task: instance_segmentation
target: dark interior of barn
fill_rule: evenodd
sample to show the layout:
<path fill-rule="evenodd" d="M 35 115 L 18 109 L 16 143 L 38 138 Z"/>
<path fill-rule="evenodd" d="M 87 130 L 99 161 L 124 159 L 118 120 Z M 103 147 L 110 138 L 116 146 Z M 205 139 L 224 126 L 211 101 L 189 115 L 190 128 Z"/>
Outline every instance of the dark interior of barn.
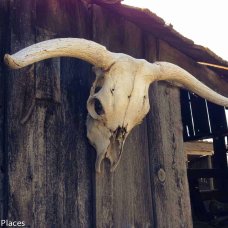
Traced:
<path fill-rule="evenodd" d="M 227 134 L 228 136 L 227 122 L 225 108 L 208 102 L 194 94 L 191 94 L 185 91 L 181 91 L 181 103 L 183 127 L 183 135 L 185 143 L 190 142 L 196 145 L 198 142 L 207 143 L 201 148 L 197 147 L 198 153 L 188 154 L 187 152 L 187 157 L 188 177 L 191 203 L 193 220 L 195 227 L 206 227 L 207 224 L 213 225 L 217 227 L 228 227 L 228 201 L 227 192 L 228 188 L 227 175 Z M 204 150 L 206 144 L 210 144 L 211 148 L 205 152 Z M 192 153 L 194 149 L 190 149 Z M 208 153 L 208 151 L 213 153 Z"/>

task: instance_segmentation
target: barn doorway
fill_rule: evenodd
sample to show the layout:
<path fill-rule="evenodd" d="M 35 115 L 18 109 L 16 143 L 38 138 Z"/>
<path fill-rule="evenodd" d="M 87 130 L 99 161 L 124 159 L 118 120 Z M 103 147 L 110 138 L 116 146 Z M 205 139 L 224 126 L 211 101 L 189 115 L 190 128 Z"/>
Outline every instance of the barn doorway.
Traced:
<path fill-rule="evenodd" d="M 181 91 L 181 103 L 184 140 L 184 149 L 186 157 L 191 204 L 194 227 L 228 227 L 228 198 L 227 194 L 228 186 L 228 167 L 227 163 L 228 149 L 228 143 L 227 112 L 225 108 L 211 103 L 195 95 L 185 91 Z"/>

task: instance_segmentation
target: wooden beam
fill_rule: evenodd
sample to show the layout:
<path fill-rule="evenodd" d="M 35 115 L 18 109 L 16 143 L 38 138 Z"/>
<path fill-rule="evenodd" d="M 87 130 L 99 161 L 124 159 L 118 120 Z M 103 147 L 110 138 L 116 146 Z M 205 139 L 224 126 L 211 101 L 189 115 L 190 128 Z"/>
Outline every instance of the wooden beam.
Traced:
<path fill-rule="evenodd" d="M 187 155 L 198 155 L 205 156 L 207 155 L 212 156 L 213 154 L 213 143 L 209 142 L 201 141 L 196 141 L 194 142 L 185 142 L 184 145 L 184 150 Z"/>
<path fill-rule="evenodd" d="M 151 190 L 155 200 L 154 205 L 154 210 L 156 222 L 154 227 L 192 227 L 191 213 L 191 209 L 189 197 L 189 192 L 185 159 L 185 155 L 183 151 L 183 140 L 181 116 L 180 103 L 180 98 L 179 89 L 170 86 L 165 82 L 152 83 L 149 93 L 151 110 L 147 118 L 150 155 L 150 165 L 151 179 L 153 184 Z M 170 49 L 161 50 L 160 41 L 151 36 L 148 35 L 145 40 L 145 52 L 147 60 L 153 62 L 156 60 L 161 60 L 165 61 L 169 59 L 172 54 Z M 173 61 L 177 64 L 178 59 Z"/>

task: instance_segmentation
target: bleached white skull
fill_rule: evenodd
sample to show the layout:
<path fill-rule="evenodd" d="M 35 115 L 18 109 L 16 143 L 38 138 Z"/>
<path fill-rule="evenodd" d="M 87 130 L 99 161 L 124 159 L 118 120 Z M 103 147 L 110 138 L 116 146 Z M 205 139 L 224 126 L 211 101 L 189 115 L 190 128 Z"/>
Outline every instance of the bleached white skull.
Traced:
<path fill-rule="evenodd" d="M 111 172 L 115 169 L 120 159 L 126 138 L 132 129 L 141 122 L 150 109 L 148 95 L 148 90 L 151 83 L 160 80 L 171 80 L 177 82 L 186 88 L 205 98 L 210 101 L 224 106 L 228 106 L 228 98 L 222 96 L 212 90 L 203 84 L 185 70 L 173 64 L 166 62 L 160 62 L 150 63 L 142 59 L 136 59 L 123 53 L 114 53 L 109 51 L 103 46 L 92 41 L 75 38 L 64 38 L 50 40 L 35 44 L 22 50 L 11 56 L 7 54 L 5 56 L 5 62 L 12 68 L 17 69 L 48 58 L 65 56 L 79 58 L 88 62 L 94 65 L 94 70 L 96 75 L 96 79 L 91 88 L 90 96 L 87 102 L 88 115 L 87 120 L 87 135 L 91 143 L 95 148 L 97 152 L 96 171 L 100 173 L 100 167 L 102 160 L 106 157 L 111 161 Z"/>

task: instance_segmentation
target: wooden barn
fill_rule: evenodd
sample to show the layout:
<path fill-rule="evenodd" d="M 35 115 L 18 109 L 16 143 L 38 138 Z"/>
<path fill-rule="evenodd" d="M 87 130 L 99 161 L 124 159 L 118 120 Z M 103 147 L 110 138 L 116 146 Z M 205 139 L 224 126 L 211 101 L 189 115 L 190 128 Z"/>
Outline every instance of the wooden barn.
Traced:
<path fill-rule="evenodd" d="M 180 66 L 217 92 L 228 97 L 228 63 L 203 46 L 199 46 L 173 29 L 172 25 L 168 25 L 160 18 L 148 10 L 121 5 L 119 1 L 95 0 L 32 0 L 28 1 L 16 0 L 0 0 L 0 187 L 0 220 L 23 222 L 27 227 L 38 228 L 88 228 L 92 227 L 103 228 L 109 227 L 120 228 L 178 228 L 193 227 L 193 218 L 200 221 L 209 221 L 215 219 L 205 206 L 205 200 L 214 200 L 224 204 L 228 202 L 227 159 L 227 145 L 226 140 L 228 133 L 225 108 L 211 103 L 195 95 L 180 89 L 167 82 L 156 82 L 151 85 L 149 93 L 151 110 L 142 123 L 134 128 L 127 139 L 121 160 L 115 172 L 110 172 L 108 160 L 102 163 L 102 173 L 95 173 L 96 152 L 88 142 L 85 125 L 87 113 L 86 104 L 94 77 L 90 63 L 74 58 L 58 58 L 46 60 L 19 70 L 8 69 L 3 62 L 4 53 L 14 53 L 32 44 L 49 39 L 64 37 L 76 37 L 95 41 L 107 47 L 110 51 L 123 53 L 152 62 L 157 60 L 170 62 Z M 212 138 L 213 152 L 210 166 L 193 166 L 187 165 L 197 157 L 186 158 L 184 143 Z M 199 178 L 213 178 L 213 187 L 206 190 L 199 188 Z M 228 216 L 225 209 L 221 216 Z"/>

